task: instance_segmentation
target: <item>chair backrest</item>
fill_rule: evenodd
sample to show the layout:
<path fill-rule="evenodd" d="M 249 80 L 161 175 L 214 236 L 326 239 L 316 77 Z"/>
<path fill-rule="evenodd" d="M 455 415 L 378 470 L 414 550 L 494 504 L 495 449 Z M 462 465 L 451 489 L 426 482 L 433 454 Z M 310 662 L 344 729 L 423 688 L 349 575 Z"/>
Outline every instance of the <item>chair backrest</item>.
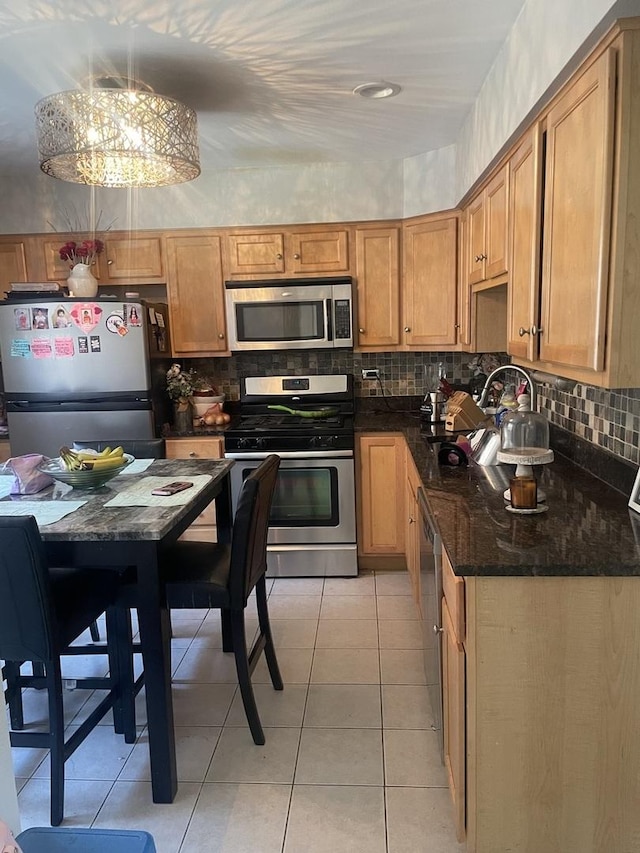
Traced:
<path fill-rule="evenodd" d="M 161 438 L 159 439 L 125 439 L 121 440 L 115 439 L 109 441 L 105 440 L 73 441 L 73 450 L 92 449 L 99 451 L 103 451 L 107 446 L 113 448 L 122 446 L 124 452 L 132 455 L 137 458 L 156 459 L 162 459 L 166 457 L 165 446 L 165 440 Z"/>
<path fill-rule="evenodd" d="M 55 655 L 54 623 L 51 610 L 51 597 L 48 565 L 41 537 L 34 516 L 0 517 L 0 658 L 10 661 L 50 661 Z"/>
<path fill-rule="evenodd" d="M 241 488 L 234 518 L 231 549 L 229 585 L 231 607 L 243 607 L 251 591 L 259 579 L 266 572 L 267 540 L 270 511 L 281 457 L 271 454 L 247 476 Z"/>

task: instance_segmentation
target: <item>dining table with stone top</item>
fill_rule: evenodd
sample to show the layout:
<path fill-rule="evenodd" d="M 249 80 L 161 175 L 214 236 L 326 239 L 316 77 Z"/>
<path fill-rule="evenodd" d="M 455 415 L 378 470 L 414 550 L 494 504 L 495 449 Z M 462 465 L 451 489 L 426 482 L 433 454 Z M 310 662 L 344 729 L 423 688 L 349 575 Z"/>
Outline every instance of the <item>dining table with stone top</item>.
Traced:
<path fill-rule="evenodd" d="M 176 541 L 211 502 L 215 500 L 218 543 L 230 542 L 232 523 L 229 473 L 234 463 L 230 460 L 155 459 L 141 471 L 123 472 L 99 488 L 87 490 L 71 488 L 58 482 L 35 495 L 17 496 L 6 495 L 0 498 L 0 515 L 33 510 L 51 565 L 109 567 L 129 570 L 135 579 L 140 641 L 143 660 L 153 802 L 172 803 L 177 790 L 176 754 L 171 686 L 170 615 L 166 607 L 159 572 L 159 563 L 162 550 Z M 150 496 L 155 485 L 184 480 L 194 481 L 192 487 L 169 498 Z M 74 504 L 74 511 L 48 524 L 50 514 L 66 502 Z"/>

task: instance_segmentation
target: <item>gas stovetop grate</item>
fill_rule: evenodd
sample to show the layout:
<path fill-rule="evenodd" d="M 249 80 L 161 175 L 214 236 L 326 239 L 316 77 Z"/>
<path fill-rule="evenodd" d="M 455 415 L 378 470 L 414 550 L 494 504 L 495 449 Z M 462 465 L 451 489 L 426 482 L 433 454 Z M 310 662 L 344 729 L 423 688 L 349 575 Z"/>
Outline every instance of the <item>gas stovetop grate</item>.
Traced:
<path fill-rule="evenodd" d="M 316 419 L 285 415 L 242 415 L 235 429 L 245 429 L 250 430 L 257 429 L 272 430 L 292 429 L 311 430 L 340 428 L 343 424 L 344 418 L 340 416 L 335 416 L 331 418 L 320 418 Z"/>

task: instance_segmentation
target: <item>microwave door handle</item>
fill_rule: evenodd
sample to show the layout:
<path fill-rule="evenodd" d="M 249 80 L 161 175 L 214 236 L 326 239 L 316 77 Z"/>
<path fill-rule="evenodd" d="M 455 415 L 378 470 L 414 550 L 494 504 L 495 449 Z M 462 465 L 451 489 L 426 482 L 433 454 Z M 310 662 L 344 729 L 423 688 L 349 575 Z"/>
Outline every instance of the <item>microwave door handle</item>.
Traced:
<path fill-rule="evenodd" d="M 325 301 L 325 315 L 326 333 L 326 337 L 328 341 L 333 341 L 333 326 L 332 303 L 332 299 L 328 298 Z"/>

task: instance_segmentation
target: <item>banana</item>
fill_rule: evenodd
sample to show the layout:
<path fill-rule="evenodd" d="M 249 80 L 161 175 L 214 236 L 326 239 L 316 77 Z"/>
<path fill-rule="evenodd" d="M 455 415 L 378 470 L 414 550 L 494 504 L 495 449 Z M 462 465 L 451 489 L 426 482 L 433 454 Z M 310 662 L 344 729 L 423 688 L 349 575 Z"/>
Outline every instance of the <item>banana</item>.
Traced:
<path fill-rule="evenodd" d="M 112 452 L 112 448 L 108 446 L 102 450 L 98 455 L 100 457 L 105 457 L 109 456 Z"/>
<path fill-rule="evenodd" d="M 104 454 L 111 458 L 116 457 L 121 457 L 124 455 L 124 451 L 122 446 L 118 446 L 107 454 Z"/>
<path fill-rule="evenodd" d="M 82 464 L 82 461 L 76 452 L 65 446 L 62 446 L 59 451 L 60 457 L 67 470 L 80 470 Z"/>
<path fill-rule="evenodd" d="M 89 471 L 90 470 L 99 471 L 122 467 L 125 463 L 124 455 L 119 455 L 103 458 L 94 457 L 94 458 L 90 460 L 81 461 L 81 470 Z"/>

